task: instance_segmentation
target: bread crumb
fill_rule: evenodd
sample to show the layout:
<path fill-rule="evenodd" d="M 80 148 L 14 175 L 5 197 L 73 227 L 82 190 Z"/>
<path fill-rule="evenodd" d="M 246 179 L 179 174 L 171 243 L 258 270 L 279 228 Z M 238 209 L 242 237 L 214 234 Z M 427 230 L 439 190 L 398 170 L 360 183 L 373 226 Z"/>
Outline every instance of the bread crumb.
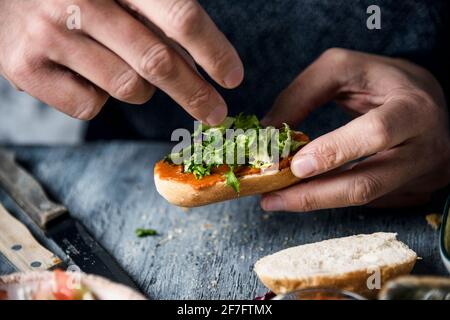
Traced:
<path fill-rule="evenodd" d="M 203 228 L 206 229 L 211 229 L 213 227 L 212 224 L 208 223 L 204 223 L 206 224 L 203 224 Z"/>
<path fill-rule="evenodd" d="M 437 213 L 433 213 L 426 215 L 426 217 L 425 218 L 429 226 L 430 225 L 434 230 L 438 230 L 442 222 L 442 215 L 441 215 Z"/>
<path fill-rule="evenodd" d="M 162 245 L 176 238 L 177 235 L 181 235 L 183 233 L 183 229 L 179 228 L 176 228 L 167 232 L 167 236 L 166 238 L 161 240 L 161 241 L 157 244 Z"/>

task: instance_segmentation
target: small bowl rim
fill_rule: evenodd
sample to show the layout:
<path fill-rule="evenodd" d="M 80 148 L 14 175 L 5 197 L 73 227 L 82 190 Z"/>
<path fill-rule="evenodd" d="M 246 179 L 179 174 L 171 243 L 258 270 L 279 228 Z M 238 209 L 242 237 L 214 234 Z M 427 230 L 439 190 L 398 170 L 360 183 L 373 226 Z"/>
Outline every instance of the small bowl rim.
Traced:
<path fill-rule="evenodd" d="M 447 227 L 447 223 L 449 222 L 450 202 L 450 194 L 447 198 L 444 208 L 442 219 L 440 234 L 440 250 L 443 260 L 445 259 L 444 264 L 446 261 L 447 265 L 450 264 L 450 252 L 448 252 L 446 247 L 445 240 L 446 231 Z"/>
<path fill-rule="evenodd" d="M 298 293 L 318 293 L 322 292 L 346 296 L 354 300 L 366 300 L 368 299 L 359 294 L 349 291 L 337 288 L 317 287 L 319 288 L 308 288 L 296 290 L 284 294 L 280 294 L 276 296 L 273 300 L 282 300 L 283 297 L 287 295 Z"/>

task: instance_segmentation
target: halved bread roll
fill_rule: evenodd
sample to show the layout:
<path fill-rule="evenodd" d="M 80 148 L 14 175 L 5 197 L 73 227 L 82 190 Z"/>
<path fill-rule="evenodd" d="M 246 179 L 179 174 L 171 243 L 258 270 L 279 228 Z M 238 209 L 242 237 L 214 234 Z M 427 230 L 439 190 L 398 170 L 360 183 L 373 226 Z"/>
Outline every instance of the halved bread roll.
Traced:
<path fill-rule="evenodd" d="M 293 175 L 289 167 L 280 170 L 263 173 L 256 173 L 242 176 L 238 178 L 240 182 L 240 193 L 236 193 L 231 187 L 226 185 L 225 180 L 221 177 L 217 177 L 217 181 L 210 185 L 198 187 L 194 184 L 166 178 L 162 177 L 157 163 L 154 176 L 155 182 L 157 190 L 166 200 L 175 205 L 182 207 L 196 207 L 245 196 L 260 194 L 284 188 L 289 186 L 301 180 Z"/>
<path fill-rule="evenodd" d="M 377 287 L 377 280 L 381 286 L 389 280 L 398 276 L 408 274 L 414 266 L 418 255 L 403 243 L 397 240 L 395 233 L 384 233 L 380 232 L 368 235 L 364 234 L 312 243 L 286 249 L 265 257 L 256 262 L 254 270 L 264 285 L 277 294 L 282 294 L 302 289 L 319 288 L 329 288 L 345 290 L 357 293 L 367 297 L 374 297 L 381 287 Z"/>
<path fill-rule="evenodd" d="M 265 193 L 285 188 L 300 181 L 290 170 L 292 154 L 288 157 L 283 159 L 272 169 L 264 170 L 254 169 L 249 166 L 239 166 L 236 172 L 240 187 L 240 191 L 236 192 L 234 189 L 226 184 L 226 179 L 224 175 L 230 168 L 226 165 L 222 165 L 214 169 L 211 175 L 206 176 L 200 179 L 196 179 L 192 173 L 184 173 L 181 165 L 175 165 L 163 160 L 159 161 L 155 166 L 154 171 L 154 179 L 157 191 L 168 201 L 173 204 L 182 207 L 196 207 L 241 197 Z M 309 142 L 309 137 L 300 132 L 294 132 L 295 136 L 294 139 L 305 144 Z"/>

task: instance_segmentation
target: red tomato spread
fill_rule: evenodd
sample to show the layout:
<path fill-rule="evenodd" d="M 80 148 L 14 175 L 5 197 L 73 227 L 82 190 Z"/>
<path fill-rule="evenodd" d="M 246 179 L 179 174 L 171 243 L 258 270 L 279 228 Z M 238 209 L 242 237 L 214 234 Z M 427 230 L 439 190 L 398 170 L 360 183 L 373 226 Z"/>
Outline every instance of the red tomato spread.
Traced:
<path fill-rule="evenodd" d="M 190 173 L 183 173 L 183 165 L 176 165 L 168 163 L 167 161 L 161 160 L 155 166 L 154 173 L 159 176 L 160 179 L 165 180 L 170 180 L 178 182 L 190 184 L 193 188 L 198 190 L 212 186 L 219 182 L 225 181 L 224 174 L 229 171 L 229 166 L 225 164 L 215 167 L 211 170 L 211 174 L 198 179 L 195 178 L 194 174 Z M 254 168 L 244 165 L 236 168 L 235 173 L 237 177 L 241 177 L 254 174 L 258 174 L 262 171 L 258 168 Z M 282 159 L 279 164 L 279 170 L 289 167 L 293 156 L 292 155 L 287 158 Z M 295 141 L 309 141 L 309 139 L 304 133 L 296 133 L 294 137 Z"/>

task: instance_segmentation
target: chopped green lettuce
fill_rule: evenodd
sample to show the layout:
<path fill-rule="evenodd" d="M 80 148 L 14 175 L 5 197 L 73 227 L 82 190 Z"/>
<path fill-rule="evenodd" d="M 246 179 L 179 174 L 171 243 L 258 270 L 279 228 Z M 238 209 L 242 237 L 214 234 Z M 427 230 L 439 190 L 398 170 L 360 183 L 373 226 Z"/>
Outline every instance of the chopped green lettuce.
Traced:
<path fill-rule="evenodd" d="M 241 113 L 236 117 L 227 117 L 222 124 L 212 127 L 202 124 L 198 126 L 193 134 L 195 143 L 180 152 L 168 155 L 164 160 L 174 163 L 183 163 L 184 172 L 191 173 L 198 179 L 210 175 L 213 169 L 225 163 L 230 167 L 229 171 L 225 173 L 226 183 L 239 194 L 240 188 L 239 181 L 235 174 L 235 169 L 240 165 L 248 165 L 254 168 L 266 168 L 272 166 L 276 160 L 285 158 L 305 144 L 294 139 L 293 130 L 285 123 L 281 129 L 270 127 L 263 129 L 256 115 L 245 115 Z M 234 129 L 231 133 L 229 129 Z"/>
<path fill-rule="evenodd" d="M 250 129 L 257 129 L 261 128 L 260 122 L 259 122 L 258 118 L 254 115 L 245 115 L 241 112 L 235 119 L 234 124 L 234 128 L 237 129 L 241 129 L 245 130 Z"/>
<path fill-rule="evenodd" d="M 230 170 L 226 173 L 225 174 L 226 180 L 226 184 L 234 189 L 235 192 L 238 193 L 240 192 L 240 185 L 239 181 L 234 172 L 234 166 L 230 166 Z"/>

